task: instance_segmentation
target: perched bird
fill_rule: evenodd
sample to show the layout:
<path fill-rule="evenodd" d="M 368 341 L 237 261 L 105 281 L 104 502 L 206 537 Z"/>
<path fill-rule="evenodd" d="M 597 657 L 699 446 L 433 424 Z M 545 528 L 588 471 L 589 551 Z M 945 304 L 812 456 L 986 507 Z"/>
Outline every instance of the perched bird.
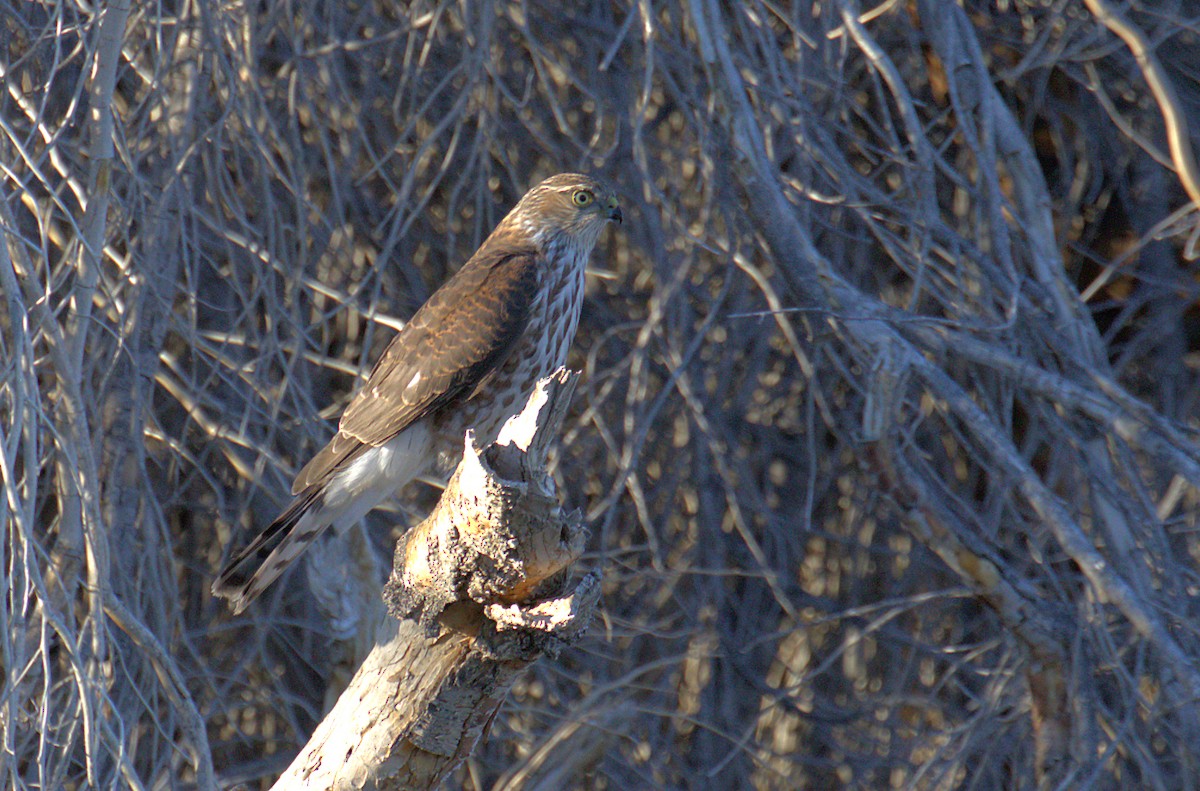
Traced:
<path fill-rule="evenodd" d="M 474 428 L 479 448 L 493 441 L 505 421 L 522 409 L 536 382 L 564 363 L 580 317 L 586 263 L 603 228 L 611 221 L 620 223 L 623 215 L 613 192 L 592 177 L 561 173 L 530 189 L 464 266 L 429 298 L 389 344 L 365 383 L 342 415 L 336 435 L 298 474 L 292 486 L 293 500 L 277 519 L 231 559 L 212 585 L 212 593 L 230 600 L 235 613 L 246 609 L 330 524 L 340 530 L 352 525 L 393 492 L 416 477 L 433 472 L 447 472 L 462 449 L 465 431 Z"/>

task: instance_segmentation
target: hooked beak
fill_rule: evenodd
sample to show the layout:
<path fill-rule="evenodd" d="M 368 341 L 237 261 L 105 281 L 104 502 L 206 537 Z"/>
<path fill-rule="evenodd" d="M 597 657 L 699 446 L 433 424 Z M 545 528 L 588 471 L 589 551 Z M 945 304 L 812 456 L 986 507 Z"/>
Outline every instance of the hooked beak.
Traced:
<path fill-rule="evenodd" d="M 608 219 L 620 225 L 623 221 L 623 213 L 615 197 L 610 197 L 606 203 L 607 215 Z"/>

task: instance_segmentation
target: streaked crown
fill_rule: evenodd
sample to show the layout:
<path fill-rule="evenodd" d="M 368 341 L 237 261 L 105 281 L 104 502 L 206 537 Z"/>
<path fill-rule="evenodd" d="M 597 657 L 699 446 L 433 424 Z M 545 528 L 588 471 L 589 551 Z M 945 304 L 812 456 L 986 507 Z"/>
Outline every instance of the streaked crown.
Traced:
<path fill-rule="evenodd" d="M 614 191 L 595 178 L 581 174 L 563 173 L 548 178 L 527 192 L 497 229 L 506 228 L 518 229 L 532 237 L 539 247 L 565 245 L 581 249 L 585 254 L 591 251 L 600 233 L 608 222 L 622 223 L 623 215 Z"/>

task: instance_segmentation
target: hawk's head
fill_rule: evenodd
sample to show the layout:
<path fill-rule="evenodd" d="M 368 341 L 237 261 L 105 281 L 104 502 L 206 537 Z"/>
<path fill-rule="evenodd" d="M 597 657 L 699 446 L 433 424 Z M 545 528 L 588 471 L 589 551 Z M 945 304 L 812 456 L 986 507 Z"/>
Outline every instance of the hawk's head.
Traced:
<path fill-rule="evenodd" d="M 585 255 L 591 251 L 600 233 L 609 221 L 622 222 L 623 216 L 614 192 L 596 179 L 580 174 L 566 173 L 550 177 L 529 191 L 502 222 L 500 227 L 513 227 L 529 235 L 537 246 L 544 249 L 549 246 L 568 245 L 582 251 Z"/>

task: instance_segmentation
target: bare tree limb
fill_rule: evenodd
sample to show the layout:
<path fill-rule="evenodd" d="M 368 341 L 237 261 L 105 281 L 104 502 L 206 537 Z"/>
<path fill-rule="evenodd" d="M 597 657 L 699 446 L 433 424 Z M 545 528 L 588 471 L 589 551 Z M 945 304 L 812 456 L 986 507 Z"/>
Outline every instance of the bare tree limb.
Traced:
<path fill-rule="evenodd" d="M 522 414 L 509 421 L 496 444 L 477 452 L 468 434 L 464 456 L 433 513 L 401 539 L 385 597 L 392 614 L 382 631 L 383 637 L 295 761 L 275 785 L 274 789 L 437 788 L 443 778 L 469 755 L 487 729 L 514 680 L 533 661 L 577 639 L 588 624 L 599 597 L 599 576 L 589 575 L 568 589 L 568 568 L 580 555 L 586 533 L 560 508 L 545 467 L 547 449 L 558 433 L 577 375 L 561 371 L 540 383 Z"/>
<path fill-rule="evenodd" d="M 1187 117 L 1172 84 L 1143 33 L 1106 0 L 1085 0 L 1087 6 L 1101 23 L 1125 42 L 1134 56 L 1162 114 L 1172 160 L 1181 183 L 1194 205 L 1200 206 L 1200 171 L 1192 148 Z"/>

